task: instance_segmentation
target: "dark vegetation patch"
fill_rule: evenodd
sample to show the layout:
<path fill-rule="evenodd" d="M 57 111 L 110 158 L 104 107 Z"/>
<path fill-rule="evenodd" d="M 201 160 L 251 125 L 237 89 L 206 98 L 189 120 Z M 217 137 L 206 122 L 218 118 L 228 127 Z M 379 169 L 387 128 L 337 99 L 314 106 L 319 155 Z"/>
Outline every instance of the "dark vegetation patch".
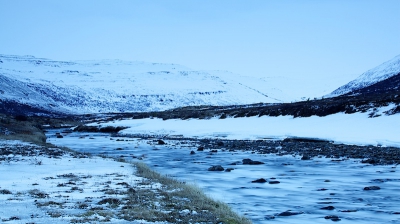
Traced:
<path fill-rule="evenodd" d="M 107 114 L 108 118 L 104 118 L 104 115 L 101 115 L 103 121 L 128 118 L 139 119 L 147 118 L 174 119 L 209 119 L 213 117 L 217 117 L 223 119 L 230 117 L 236 118 L 240 117 L 269 116 L 275 117 L 280 116 L 293 116 L 294 118 L 301 117 L 320 116 L 320 117 L 338 113 L 343 113 L 350 114 L 358 112 L 366 112 L 375 108 L 380 107 L 387 106 L 392 103 L 398 106 L 386 113 L 389 115 L 400 113 L 400 88 L 394 88 L 387 92 L 379 91 L 376 92 L 372 91 L 364 93 L 363 92 L 350 94 L 331 98 L 317 99 L 291 103 L 269 104 L 264 103 L 247 105 L 219 106 L 193 106 L 183 107 L 165 111 L 155 112 L 123 113 L 113 113 Z M 87 120 L 94 120 L 99 119 L 100 115 L 86 115 Z"/>
<path fill-rule="evenodd" d="M 28 192 L 32 197 L 37 198 L 47 198 L 49 195 L 46 193 L 37 189 L 32 189 L 34 190 L 31 190 Z"/>
<path fill-rule="evenodd" d="M 111 206 L 118 206 L 120 203 L 121 205 L 121 203 L 120 199 L 114 198 L 105 198 L 98 202 L 99 205 L 108 204 Z"/>
<path fill-rule="evenodd" d="M 112 133 L 116 133 L 127 128 L 127 127 L 118 126 L 118 127 L 109 126 L 103 127 L 90 126 L 82 125 L 77 126 L 79 127 L 74 128 L 74 131 L 81 132 L 95 132 Z"/>
<path fill-rule="evenodd" d="M 27 118 L 29 117 L 22 115 L 12 116 L 0 115 L 0 138 L 12 140 L 17 139 L 23 140 L 28 142 L 41 143 L 41 144 L 45 143 L 46 139 L 44 132 L 41 129 L 41 124 L 32 119 Z"/>
<path fill-rule="evenodd" d="M 13 140 L 20 140 L 37 144 L 42 145 L 46 144 L 45 128 L 56 128 L 76 126 L 81 123 L 80 118 L 71 116 L 67 117 L 59 118 L 44 117 L 36 116 L 25 115 L 21 114 L 13 115 L 0 114 L 0 139 Z"/>
<path fill-rule="evenodd" d="M 53 111 L 49 111 L 45 109 L 31 105 L 26 104 L 9 100 L 6 100 L 0 99 L 0 113 L 15 116 L 15 115 L 28 116 L 36 116 L 38 115 L 48 117 L 62 117 L 66 115 L 64 114 Z"/>

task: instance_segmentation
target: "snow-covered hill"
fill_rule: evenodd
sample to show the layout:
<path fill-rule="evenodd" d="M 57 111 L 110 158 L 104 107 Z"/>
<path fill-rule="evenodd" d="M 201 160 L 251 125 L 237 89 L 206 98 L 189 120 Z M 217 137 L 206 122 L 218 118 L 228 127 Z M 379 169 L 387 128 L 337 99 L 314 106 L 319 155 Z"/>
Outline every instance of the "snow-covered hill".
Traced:
<path fill-rule="evenodd" d="M 400 54 L 392 59 L 374 68 L 369 70 L 354 80 L 343 86 L 342 86 L 334 91 L 328 96 L 331 97 L 341 95 L 359 90 L 366 88 L 395 76 L 400 75 Z"/>
<path fill-rule="evenodd" d="M 222 105 L 283 102 L 287 100 L 279 89 L 266 89 L 267 82 L 257 78 L 243 77 L 224 71 L 195 71 L 179 65 L 141 62 L 130 62 L 118 60 L 83 61 L 57 61 L 29 56 L 0 55 L 0 100 L 33 106 L 37 108 L 59 112 L 76 113 L 118 112 L 137 111 L 155 111 L 169 109 L 177 107 L 199 105 Z"/>

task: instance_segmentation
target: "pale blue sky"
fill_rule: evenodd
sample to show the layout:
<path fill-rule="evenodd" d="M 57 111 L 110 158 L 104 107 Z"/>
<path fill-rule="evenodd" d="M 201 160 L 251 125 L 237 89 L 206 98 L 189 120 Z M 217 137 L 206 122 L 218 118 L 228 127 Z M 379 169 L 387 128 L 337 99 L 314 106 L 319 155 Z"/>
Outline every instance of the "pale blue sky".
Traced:
<path fill-rule="evenodd" d="M 97 59 L 118 59 L 181 64 L 194 69 L 215 70 L 227 70 L 244 75 L 261 76 L 303 76 L 309 78 L 316 77 L 355 76 L 400 54 L 400 0 L 264 0 L 108 0 L 34 0 L 0 0 L 0 54 L 30 55 L 58 60 Z"/>

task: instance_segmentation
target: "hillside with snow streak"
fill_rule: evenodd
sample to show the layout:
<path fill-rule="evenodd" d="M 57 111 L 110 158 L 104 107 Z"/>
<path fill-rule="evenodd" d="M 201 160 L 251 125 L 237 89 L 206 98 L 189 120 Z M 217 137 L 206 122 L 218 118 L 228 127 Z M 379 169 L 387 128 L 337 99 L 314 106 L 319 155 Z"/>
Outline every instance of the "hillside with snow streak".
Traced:
<path fill-rule="evenodd" d="M 329 95 L 330 97 L 335 96 L 341 95 L 368 87 L 397 75 L 400 75 L 400 54 L 392 59 L 374 68 L 369 70 L 361 75 L 357 78 L 347 84 L 340 87 L 334 91 Z"/>

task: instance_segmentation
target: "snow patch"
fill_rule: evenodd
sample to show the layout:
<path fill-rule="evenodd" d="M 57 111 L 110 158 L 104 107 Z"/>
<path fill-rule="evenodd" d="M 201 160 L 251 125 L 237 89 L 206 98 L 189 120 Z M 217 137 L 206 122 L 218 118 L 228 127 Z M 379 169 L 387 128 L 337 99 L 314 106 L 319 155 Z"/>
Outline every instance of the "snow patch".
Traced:
<path fill-rule="evenodd" d="M 120 132 L 122 134 L 135 134 L 166 135 L 181 135 L 186 137 L 209 138 L 242 139 L 282 139 L 293 136 L 325 139 L 340 143 L 362 145 L 382 145 L 400 147 L 400 139 L 398 133 L 400 114 L 388 116 L 384 115 L 384 112 L 394 107 L 396 105 L 390 105 L 375 112 L 380 115 L 370 119 L 368 113 L 360 113 L 348 114 L 340 113 L 323 117 L 313 116 L 305 118 L 294 118 L 290 116 L 267 117 L 269 116 L 257 117 L 231 118 L 221 119 L 213 118 L 208 120 L 192 119 L 185 120 L 175 119 L 168 120 L 156 119 L 131 119 L 102 123 L 100 123 L 101 126 L 122 126 L 131 127 Z"/>

